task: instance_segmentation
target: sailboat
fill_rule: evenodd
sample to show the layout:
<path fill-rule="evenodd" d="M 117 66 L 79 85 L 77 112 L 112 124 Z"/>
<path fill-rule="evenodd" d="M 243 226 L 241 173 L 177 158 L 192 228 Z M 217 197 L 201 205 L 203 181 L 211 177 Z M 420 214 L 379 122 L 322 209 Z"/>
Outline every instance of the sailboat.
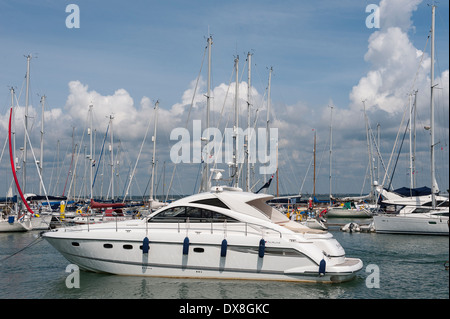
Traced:
<path fill-rule="evenodd" d="M 17 203 L 14 203 L 14 207 L 15 208 L 11 209 L 14 213 L 8 210 L 6 206 L 2 209 L 0 217 L 0 232 L 22 232 L 31 229 L 31 224 L 30 219 L 26 216 L 19 216 L 17 209 Z M 9 135 L 8 133 L 9 145 L 10 157 L 13 161 L 14 156 L 12 155 L 11 126 L 11 120 L 13 112 L 13 106 L 11 106 L 11 110 L 9 126 Z M 14 95 L 14 90 L 15 89 L 11 88 L 11 105 L 13 105 Z M 13 196 L 11 187 L 8 192 L 8 198 L 12 198 Z M 12 161 L 12 165 L 14 164 Z"/>
<path fill-rule="evenodd" d="M 31 216 L 24 213 L 18 212 L 17 216 L 13 215 L 9 215 L 7 219 L 3 218 L 0 219 L 0 232 L 23 231 L 27 231 L 32 229 Z M 18 182 L 17 176 L 15 168 L 13 154 L 12 150 L 11 129 L 11 124 L 13 111 L 13 107 L 11 107 L 10 114 L 8 131 L 9 149 L 11 166 L 14 179 L 20 196 L 28 211 L 31 215 L 35 215 L 34 214 L 25 198 L 23 193 Z"/>
<path fill-rule="evenodd" d="M 434 52 L 435 30 L 435 10 L 436 6 L 432 4 L 431 49 L 431 123 L 430 129 L 431 133 L 431 200 L 427 206 L 425 202 L 427 199 L 428 195 L 416 196 L 415 198 L 411 196 L 410 203 L 404 201 L 405 206 L 396 214 L 381 214 L 374 217 L 374 224 L 377 233 L 414 234 L 431 235 L 449 235 L 449 215 L 448 200 L 443 202 L 447 206 L 440 209 L 436 204 L 439 191 L 435 177 L 434 138 L 434 86 Z M 398 204 L 402 198 L 398 196 L 393 198 Z"/>
<path fill-rule="evenodd" d="M 149 204 L 148 206 L 149 210 L 153 211 L 162 207 L 166 205 L 165 203 L 161 202 L 160 203 L 157 199 L 153 198 L 154 188 L 154 182 L 155 184 L 154 178 L 155 174 L 156 144 L 156 139 L 157 125 L 158 115 L 159 101 L 156 101 L 154 110 L 155 110 L 154 134 L 152 137 L 153 143 L 152 169 L 151 183 L 150 187 L 150 191 Z"/>
<path fill-rule="evenodd" d="M 330 135 L 330 173 L 329 177 L 330 183 L 330 205 L 327 209 L 326 218 L 372 218 L 372 213 L 368 205 L 364 201 L 368 199 L 370 195 L 355 197 L 336 198 L 332 196 L 332 180 L 331 182 L 332 174 L 331 175 L 332 167 L 332 159 L 331 161 L 332 153 L 332 116 L 333 106 L 331 106 Z M 335 204 L 331 204 L 334 200 Z M 367 118 L 366 120 L 366 126 L 367 124 Z M 368 132 L 367 127 L 366 130 Z M 370 159 L 370 153 L 369 156 Z"/>

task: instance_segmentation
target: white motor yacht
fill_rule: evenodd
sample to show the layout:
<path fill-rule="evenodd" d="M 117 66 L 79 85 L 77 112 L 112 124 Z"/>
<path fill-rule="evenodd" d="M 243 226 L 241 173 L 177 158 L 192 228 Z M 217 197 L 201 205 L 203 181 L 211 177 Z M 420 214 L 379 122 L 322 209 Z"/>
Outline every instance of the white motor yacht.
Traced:
<path fill-rule="evenodd" d="M 314 230 L 290 220 L 280 212 L 265 203 L 272 195 L 248 193 L 225 187 L 214 187 L 211 192 L 201 193 L 181 199 L 153 213 L 144 219 L 61 228 L 44 233 L 43 237 L 61 253 L 68 261 L 77 265 L 83 270 L 123 275 L 167 277 L 266 280 L 313 282 L 340 282 L 351 280 L 362 267 L 363 263 L 360 259 L 346 257 L 344 249 L 329 232 Z"/>

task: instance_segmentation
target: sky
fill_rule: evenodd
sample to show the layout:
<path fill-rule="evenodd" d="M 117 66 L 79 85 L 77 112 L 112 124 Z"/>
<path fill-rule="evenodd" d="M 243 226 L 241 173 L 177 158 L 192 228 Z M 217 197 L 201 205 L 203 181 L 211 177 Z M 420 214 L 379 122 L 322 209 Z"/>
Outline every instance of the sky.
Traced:
<path fill-rule="evenodd" d="M 409 117 L 410 95 L 417 90 L 415 171 L 416 187 L 430 186 L 430 133 L 423 128 L 430 125 L 430 46 L 431 8 L 428 1 L 408 0 L 236 1 L 64 1 L 0 0 L 0 142 L 2 147 L 0 197 L 5 196 L 12 182 L 7 141 L 8 123 L 11 104 L 10 87 L 15 89 L 16 128 L 16 154 L 21 164 L 24 133 L 26 56 L 30 54 L 29 133 L 36 159 L 40 158 L 41 97 L 45 95 L 43 181 L 48 194 L 81 196 L 89 192 L 89 164 L 85 156 L 89 154 L 88 121 L 89 105 L 93 105 L 92 111 L 96 178 L 94 194 L 124 195 L 129 184 L 129 196 L 149 196 L 152 162 L 155 103 L 159 101 L 156 141 L 155 193 L 179 195 L 197 193 L 200 183 L 201 164 L 194 162 L 194 120 L 202 120 L 202 132 L 206 124 L 207 62 L 206 52 L 207 38 L 212 36 L 211 61 L 211 127 L 216 127 L 223 133 L 234 125 L 235 85 L 234 60 L 239 57 L 239 127 L 246 130 L 248 91 L 247 53 L 251 53 L 250 112 L 255 129 L 266 127 L 269 72 L 272 67 L 270 98 L 270 127 L 278 129 L 278 194 L 293 194 L 368 194 L 371 178 L 387 187 L 392 176 L 392 187 L 410 187 L 410 147 L 408 131 L 402 140 Z M 436 176 L 441 192 L 446 193 L 449 187 L 449 42 L 449 1 L 436 2 L 435 78 L 435 110 Z M 181 139 L 169 137 L 177 129 L 188 129 L 190 140 L 182 140 L 191 155 L 189 163 L 175 164 L 170 155 Z M 39 193 L 39 178 L 30 149 L 27 161 L 27 193 Z M 249 181 L 255 191 L 272 175 L 260 174 L 259 167 L 265 166 L 257 159 Z M 111 188 L 110 131 L 104 140 L 110 117 L 112 121 L 114 160 L 114 188 Z M 372 11 L 365 8 L 374 4 L 379 10 L 379 25 L 370 25 L 376 21 Z M 230 170 L 223 159 L 217 166 L 227 178 Z M 277 194 L 275 176 L 268 193 Z M 77 5 L 79 12 L 65 9 L 71 4 Z M 314 139 L 316 144 L 314 170 Z"/>

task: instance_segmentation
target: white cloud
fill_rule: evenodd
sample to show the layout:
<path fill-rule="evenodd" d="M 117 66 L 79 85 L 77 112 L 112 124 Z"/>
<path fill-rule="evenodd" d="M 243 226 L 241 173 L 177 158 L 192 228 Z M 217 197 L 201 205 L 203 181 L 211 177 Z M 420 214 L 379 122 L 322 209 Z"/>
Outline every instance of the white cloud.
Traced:
<path fill-rule="evenodd" d="M 380 11 L 380 26 L 384 31 L 392 27 L 398 27 L 403 31 L 407 31 L 412 28 L 413 24 L 411 19 L 413 12 L 417 10 L 418 6 L 423 0 L 382 0 L 379 5 Z"/>
<path fill-rule="evenodd" d="M 365 60 L 371 64 L 372 68 L 365 77 L 361 78 L 358 85 L 354 86 L 350 94 L 351 104 L 351 108 L 361 108 L 362 101 L 366 99 L 366 105 L 367 109 L 374 108 L 380 109 L 390 113 L 398 113 L 403 110 L 409 93 L 418 88 L 423 89 L 426 82 L 426 78 L 429 71 L 430 60 L 427 54 L 422 60 L 423 52 L 415 48 L 409 39 L 407 34 L 397 27 L 392 27 L 384 31 L 378 31 L 370 36 L 369 41 L 368 51 L 365 56 Z"/>

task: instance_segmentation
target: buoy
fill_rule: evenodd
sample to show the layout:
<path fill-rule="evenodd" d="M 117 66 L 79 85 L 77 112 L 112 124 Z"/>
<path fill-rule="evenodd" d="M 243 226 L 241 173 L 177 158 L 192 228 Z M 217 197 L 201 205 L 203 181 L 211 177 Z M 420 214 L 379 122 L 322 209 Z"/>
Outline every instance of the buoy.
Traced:
<path fill-rule="evenodd" d="M 146 236 L 143 241 L 142 249 L 144 254 L 147 254 L 149 251 L 149 240 Z"/>
<path fill-rule="evenodd" d="M 224 238 L 221 244 L 221 251 L 220 256 L 222 257 L 226 257 L 227 251 L 227 240 L 225 239 Z"/>
<path fill-rule="evenodd" d="M 259 243 L 259 249 L 258 254 L 260 258 L 263 258 L 264 257 L 265 249 L 265 240 L 263 239 L 261 239 Z"/>
<path fill-rule="evenodd" d="M 319 267 L 319 274 L 320 276 L 324 276 L 326 271 L 326 262 L 323 258 L 320 262 Z"/>
<path fill-rule="evenodd" d="M 187 236 L 184 240 L 183 245 L 183 255 L 188 255 L 189 247 L 189 239 Z"/>

